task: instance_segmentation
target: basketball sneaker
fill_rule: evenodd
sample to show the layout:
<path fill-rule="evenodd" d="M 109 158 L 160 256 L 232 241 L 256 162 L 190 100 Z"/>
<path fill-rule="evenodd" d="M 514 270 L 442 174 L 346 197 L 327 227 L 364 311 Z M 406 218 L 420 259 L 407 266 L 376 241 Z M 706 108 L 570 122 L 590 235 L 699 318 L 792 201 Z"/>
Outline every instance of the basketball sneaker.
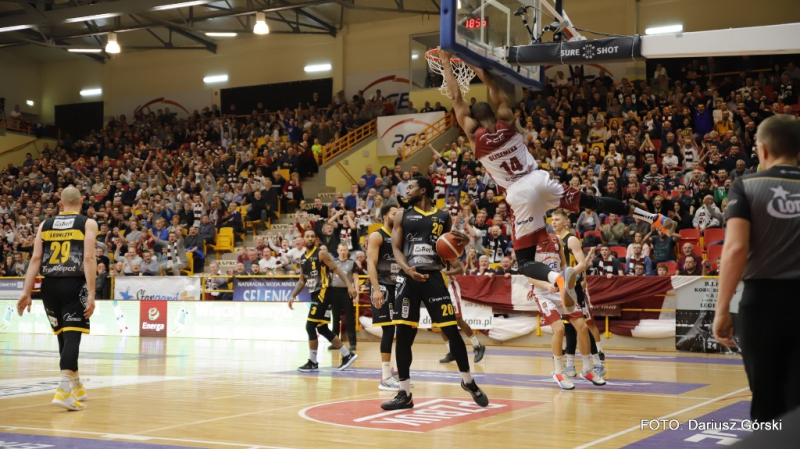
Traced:
<path fill-rule="evenodd" d="M 564 376 L 565 375 L 553 372 L 553 378 L 562 389 L 567 390 L 573 390 L 575 387 L 571 380 Z"/>
<path fill-rule="evenodd" d="M 313 362 L 310 360 L 308 360 L 307 363 L 297 368 L 298 372 L 315 372 L 319 370 L 317 362 Z"/>
<path fill-rule="evenodd" d="M 655 221 L 653 222 L 652 226 L 659 230 L 663 231 L 667 236 L 672 236 L 677 226 L 677 222 L 676 222 L 668 217 L 661 214 L 658 214 Z"/>
<path fill-rule="evenodd" d="M 354 353 L 350 353 L 348 356 L 344 356 L 342 357 L 340 366 L 338 368 L 339 372 L 345 370 L 351 366 L 359 356 Z"/>
<path fill-rule="evenodd" d="M 565 299 L 571 299 L 571 304 L 567 304 L 565 300 L 563 305 L 567 315 L 574 312 L 576 304 L 578 300 L 577 294 L 575 288 L 577 277 L 576 271 L 571 267 L 566 267 L 559 275 L 556 281 L 556 283 L 560 290 L 566 293 Z"/>
<path fill-rule="evenodd" d="M 449 351 L 444 358 L 440 359 L 440 363 L 449 363 L 455 361 L 455 359 Z"/>
<path fill-rule="evenodd" d="M 606 385 L 606 381 L 593 369 L 593 370 L 586 372 L 581 372 L 580 377 L 585 380 L 592 382 L 596 386 L 601 386 Z"/>
<path fill-rule="evenodd" d="M 573 378 L 577 376 L 577 372 L 575 366 L 567 366 L 565 367 L 564 368 L 564 373 L 563 373 L 565 376 Z"/>
<path fill-rule="evenodd" d="M 474 348 L 474 363 L 479 363 L 483 358 L 485 354 L 486 349 L 485 345 L 481 344 L 476 348 Z M 449 352 L 448 355 L 450 355 Z"/>
<path fill-rule="evenodd" d="M 602 365 L 595 365 L 594 368 L 595 371 L 599 376 L 604 377 L 606 376 L 607 372 L 606 368 Z"/>
<path fill-rule="evenodd" d="M 72 388 L 72 393 L 78 401 L 84 401 L 88 399 L 88 395 L 87 394 L 84 386 L 82 382 L 80 382 L 80 383 Z"/>
<path fill-rule="evenodd" d="M 398 391 L 400 388 L 399 381 L 394 377 L 390 377 L 387 379 L 380 380 L 379 387 L 380 390 L 391 391 Z"/>
<path fill-rule="evenodd" d="M 599 350 L 598 355 L 601 361 L 605 361 L 605 356 L 604 352 L 600 351 Z"/>
<path fill-rule="evenodd" d="M 470 393 L 473 399 L 480 407 L 485 407 L 490 403 L 488 398 L 477 385 L 474 379 L 470 384 L 465 384 L 462 379 L 461 385 L 462 389 Z"/>
<path fill-rule="evenodd" d="M 414 407 L 412 396 L 414 395 L 407 393 L 403 390 L 399 390 L 397 395 L 390 401 L 382 403 L 381 408 L 385 410 L 391 410 L 410 409 Z"/>
<path fill-rule="evenodd" d="M 66 392 L 60 388 L 57 388 L 52 404 L 66 409 L 72 411 L 77 411 L 84 410 L 85 406 L 80 402 L 78 401 L 73 393 L 75 391 Z"/>

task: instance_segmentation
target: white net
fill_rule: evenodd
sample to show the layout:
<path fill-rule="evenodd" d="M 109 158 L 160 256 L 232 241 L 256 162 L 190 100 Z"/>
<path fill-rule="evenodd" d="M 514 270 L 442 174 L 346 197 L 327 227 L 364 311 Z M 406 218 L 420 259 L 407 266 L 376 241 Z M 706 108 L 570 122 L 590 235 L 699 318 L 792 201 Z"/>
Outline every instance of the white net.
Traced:
<path fill-rule="evenodd" d="M 462 60 L 454 58 L 450 63 L 459 86 L 462 95 L 464 95 L 470 90 L 470 81 L 474 78 L 475 72 Z M 430 70 L 434 73 L 440 75 L 444 78 L 442 61 L 435 52 L 426 52 L 426 57 Z M 439 89 L 442 94 L 452 99 L 447 83 L 446 79 L 444 79 Z"/>

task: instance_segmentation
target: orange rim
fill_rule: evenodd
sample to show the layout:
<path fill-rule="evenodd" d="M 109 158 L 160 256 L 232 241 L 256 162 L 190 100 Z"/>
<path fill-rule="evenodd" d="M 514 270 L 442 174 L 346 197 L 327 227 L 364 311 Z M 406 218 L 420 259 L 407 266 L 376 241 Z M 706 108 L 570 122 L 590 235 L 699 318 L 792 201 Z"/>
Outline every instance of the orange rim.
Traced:
<path fill-rule="evenodd" d="M 441 62 L 441 58 L 438 55 L 439 48 L 435 48 L 426 52 L 425 56 L 426 58 L 427 59 Z M 458 63 L 462 62 L 461 58 L 453 57 L 451 59 L 451 63 Z"/>

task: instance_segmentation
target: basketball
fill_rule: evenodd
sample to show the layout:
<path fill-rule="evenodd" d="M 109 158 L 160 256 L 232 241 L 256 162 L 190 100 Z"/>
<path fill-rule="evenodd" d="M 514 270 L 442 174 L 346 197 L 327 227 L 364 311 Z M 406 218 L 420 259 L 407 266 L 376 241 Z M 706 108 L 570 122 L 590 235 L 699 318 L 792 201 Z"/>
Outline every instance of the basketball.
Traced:
<path fill-rule="evenodd" d="M 436 249 L 439 256 L 444 260 L 450 260 L 459 258 L 463 253 L 465 246 L 460 244 L 458 237 L 451 233 L 446 233 L 439 237 L 436 244 Z"/>

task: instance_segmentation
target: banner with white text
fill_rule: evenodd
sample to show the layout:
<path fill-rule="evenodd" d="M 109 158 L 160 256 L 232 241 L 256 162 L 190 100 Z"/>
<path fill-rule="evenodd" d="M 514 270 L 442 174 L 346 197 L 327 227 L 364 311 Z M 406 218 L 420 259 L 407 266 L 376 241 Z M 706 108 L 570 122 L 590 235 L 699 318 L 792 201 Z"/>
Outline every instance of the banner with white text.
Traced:
<path fill-rule="evenodd" d="M 246 278 L 242 279 L 236 278 L 233 282 L 233 300 L 238 301 L 261 302 L 288 302 L 295 287 L 298 281 L 297 277 L 289 278 Z M 300 292 L 296 300 L 300 302 L 311 302 L 310 295 L 307 288 L 303 288 Z"/>
<path fill-rule="evenodd" d="M 139 276 L 135 277 L 115 277 L 115 285 L 114 298 L 121 300 L 201 300 L 201 278 L 184 276 L 166 277 Z"/>

